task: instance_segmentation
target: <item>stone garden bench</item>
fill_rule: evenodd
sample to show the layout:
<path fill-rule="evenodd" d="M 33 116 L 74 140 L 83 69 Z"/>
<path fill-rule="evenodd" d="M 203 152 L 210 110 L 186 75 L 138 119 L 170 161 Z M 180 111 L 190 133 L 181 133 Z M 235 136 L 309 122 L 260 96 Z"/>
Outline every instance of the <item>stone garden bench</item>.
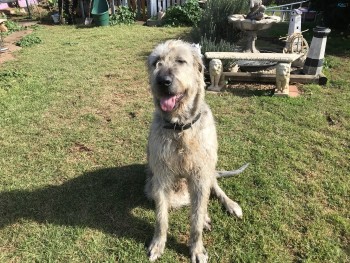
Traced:
<path fill-rule="evenodd" d="M 234 73 L 228 72 L 223 73 L 221 69 L 222 76 L 218 76 L 215 70 L 212 70 L 210 66 L 209 70 L 211 74 L 211 85 L 208 89 L 216 91 L 220 91 L 219 79 L 221 79 L 224 77 L 233 77 L 237 76 L 239 81 L 242 81 L 242 79 L 246 78 L 251 81 L 261 81 L 262 79 L 266 80 L 264 82 L 276 82 L 277 91 L 276 95 L 283 95 L 288 96 L 289 92 L 290 68 L 292 62 L 298 59 L 302 55 L 296 54 L 272 53 L 251 53 L 229 52 L 206 52 L 205 55 L 206 58 L 212 60 L 209 65 L 213 65 L 221 64 L 221 68 L 222 68 L 221 60 L 225 59 L 236 60 L 261 61 L 266 61 L 277 62 L 276 71 L 276 75 L 269 74 L 255 73 L 246 73 L 238 72 Z M 212 76 L 213 74 L 216 76 Z"/>

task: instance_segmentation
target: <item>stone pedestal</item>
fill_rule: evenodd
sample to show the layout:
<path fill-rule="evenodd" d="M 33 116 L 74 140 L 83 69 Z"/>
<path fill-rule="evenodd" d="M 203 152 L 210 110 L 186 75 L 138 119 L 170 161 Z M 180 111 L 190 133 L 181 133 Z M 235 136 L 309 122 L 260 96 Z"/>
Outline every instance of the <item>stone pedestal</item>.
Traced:
<path fill-rule="evenodd" d="M 246 39 L 247 41 L 246 46 L 244 51 L 243 49 L 243 52 L 252 53 L 260 53 L 258 49 L 256 48 L 255 43 L 255 42 L 257 38 L 257 32 L 255 31 L 246 31 L 247 35 Z"/>

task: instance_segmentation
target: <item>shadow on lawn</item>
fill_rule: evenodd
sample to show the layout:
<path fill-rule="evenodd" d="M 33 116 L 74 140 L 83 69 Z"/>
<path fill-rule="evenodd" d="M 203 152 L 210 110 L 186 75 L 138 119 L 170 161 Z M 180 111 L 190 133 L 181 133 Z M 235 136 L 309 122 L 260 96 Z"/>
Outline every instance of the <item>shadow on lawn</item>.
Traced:
<path fill-rule="evenodd" d="M 0 229 L 21 219 L 26 219 L 33 220 L 40 223 L 48 223 L 60 225 L 74 226 L 94 228 L 119 237 L 125 237 L 134 239 L 138 242 L 143 243 L 147 240 L 146 246 L 151 239 L 155 228 L 149 222 L 132 214 L 132 210 L 137 207 L 141 207 L 145 209 L 153 209 L 150 202 L 146 199 L 143 190 L 145 178 L 145 165 L 135 164 L 135 165 L 113 168 L 108 168 L 86 173 L 59 186 L 50 186 L 32 191 L 21 191 L 19 190 L 0 193 Z M 178 243 L 173 236 L 169 236 L 167 247 L 174 250 L 178 253 L 188 255 L 188 249 L 186 245 Z"/>

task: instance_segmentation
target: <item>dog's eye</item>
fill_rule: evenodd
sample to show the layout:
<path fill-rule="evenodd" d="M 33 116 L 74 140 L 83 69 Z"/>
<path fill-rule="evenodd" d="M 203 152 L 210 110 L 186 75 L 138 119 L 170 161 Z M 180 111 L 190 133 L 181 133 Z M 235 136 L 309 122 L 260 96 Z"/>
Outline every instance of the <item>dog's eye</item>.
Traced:
<path fill-rule="evenodd" d="M 158 58 L 154 60 L 152 64 L 153 67 L 158 68 L 156 67 L 161 67 L 163 64 L 160 58 Z"/>
<path fill-rule="evenodd" d="M 157 59 L 153 61 L 152 66 L 155 67 L 156 67 L 158 62 L 159 62 L 159 59 Z"/>
<path fill-rule="evenodd" d="M 150 63 L 151 61 L 150 65 L 153 65 L 151 66 L 156 67 L 158 62 L 160 61 L 160 57 L 158 56 L 154 56 L 150 58 Z"/>
<path fill-rule="evenodd" d="M 179 64 L 184 64 L 187 62 L 185 60 L 181 59 L 176 59 L 176 62 Z"/>
<path fill-rule="evenodd" d="M 164 64 L 159 60 L 157 60 L 154 65 L 154 67 L 160 67 Z"/>

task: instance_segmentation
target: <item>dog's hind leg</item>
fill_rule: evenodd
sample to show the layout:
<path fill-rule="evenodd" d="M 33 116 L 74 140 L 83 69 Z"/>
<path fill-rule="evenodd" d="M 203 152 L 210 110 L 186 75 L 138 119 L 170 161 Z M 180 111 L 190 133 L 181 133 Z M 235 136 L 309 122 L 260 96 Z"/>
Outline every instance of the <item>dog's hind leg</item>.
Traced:
<path fill-rule="evenodd" d="M 212 188 L 212 190 L 213 192 L 225 207 L 230 214 L 235 214 L 238 218 L 242 218 L 243 215 L 241 207 L 237 203 L 230 199 L 220 187 L 217 182 L 215 179 Z"/>

